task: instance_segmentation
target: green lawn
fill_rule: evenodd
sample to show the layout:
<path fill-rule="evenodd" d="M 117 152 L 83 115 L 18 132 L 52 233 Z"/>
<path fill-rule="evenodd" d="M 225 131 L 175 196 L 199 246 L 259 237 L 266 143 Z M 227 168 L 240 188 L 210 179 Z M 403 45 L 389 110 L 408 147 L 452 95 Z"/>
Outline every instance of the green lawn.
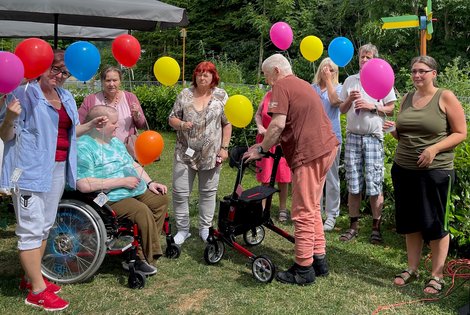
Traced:
<path fill-rule="evenodd" d="M 60 295 L 72 303 L 64 313 L 69 314 L 346 314 L 372 314 L 377 307 L 419 300 L 425 297 L 422 291 L 424 281 L 429 275 L 423 263 L 421 280 L 401 289 L 396 288 L 391 284 L 395 274 L 407 266 L 403 238 L 395 233 L 390 226 L 384 225 L 385 246 L 374 246 L 368 243 L 371 219 L 366 217 L 363 221 L 363 227 L 357 240 L 347 244 L 339 242 L 338 237 L 348 224 L 347 214 L 343 211 L 335 230 L 327 234 L 328 257 L 331 271 L 328 278 L 318 278 L 314 286 L 302 287 L 281 284 L 275 281 L 269 284 L 262 284 L 253 278 L 249 261 L 228 247 L 222 260 L 216 265 L 210 266 L 205 263 L 203 256 L 205 246 L 197 236 L 197 198 L 191 200 L 192 236 L 183 246 L 180 258 L 176 260 L 161 258 L 157 265 L 159 270 L 157 275 L 148 279 L 146 287 L 141 290 L 132 290 L 127 287 L 127 274 L 120 267 L 120 257 L 107 257 L 94 278 L 89 282 L 64 286 Z M 43 312 L 24 305 L 25 294 L 18 289 L 21 270 L 17 254 L 12 215 L 3 220 L 8 222 L 6 229 L 0 229 L 0 314 L 38 314 Z M 447 297 L 432 303 L 415 303 L 380 312 L 380 314 L 457 314 L 457 310 L 470 299 L 470 286 L 461 279 L 455 281 L 456 289 Z M 269 230 L 263 243 L 252 250 L 256 253 L 268 255 L 280 271 L 293 263 L 293 245 Z M 146 168 L 152 178 L 171 186 L 171 175 L 174 141 L 174 133 L 164 133 L 165 147 L 161 161 Z M 224 164 L 220 184 L 219 197 L 229 194 L 233 187 L 235 172 Z M 243 187 L 248 188 L 256 184 L 253 174 L 248 174 Z M 273 211 L 275 216 L 278 210 L 276 197 L 273 202 Z M 292 232 L 292 224 L 286 224 L 285 228 Z M 452 280 L 447 276 L 447 289 Z"/>

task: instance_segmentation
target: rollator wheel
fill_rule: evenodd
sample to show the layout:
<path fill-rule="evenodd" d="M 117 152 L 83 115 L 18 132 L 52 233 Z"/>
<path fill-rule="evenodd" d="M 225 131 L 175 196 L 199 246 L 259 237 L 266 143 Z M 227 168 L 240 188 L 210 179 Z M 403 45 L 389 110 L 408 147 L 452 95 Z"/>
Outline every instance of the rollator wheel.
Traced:
<path fill-rule="evenodd" d="M 135 271 L 134 274 L 135 275 L 129 274 L 128 280 L 128 284 L 129 288 L 134 289 L 141 289 L 145 287 L 146 280 L 146 276 L 140 271 Z"/>
<path fill-rule="evenodd" d="M 181 253 L 181 249 L 176 244 L 172 244 L 168 246 L 167 247 L 165 253 L 166 257 L 170 259 L 175 259 L 179 257 Z"/>
<path fill-rule="evenodd" d="M 276 270 L 275 266 L 267 256 L 261 255 L 254 259 L 253 263 L 252 264 L 252 272 L 255 278 L 259 281 L 264 283 L 268 283 L 272 281 L 275 275 Z"/>
<path fill-rule="evenodd" d="M 247 231 L 243 234 L 243 238 L 245 243 L 250 246 L 254 246 L 258 245 L 264 240 L 265 234 L 265 230 L 263 226 L 258 226 L 256 227 L 251 229 Z"/>
<path fill-rule="evenodd" d="M 204 257 L 205 261 L 209 264 L 215 264 L 219 262 L 222 258 L 224 254 L 225 250 L 225 247 L 223 242 L 219 240 L 217 240 L 214 242 L 207 243 L 204 253 Z"/>
<path fill-rule="evenodd" d="M 47 242 L 45 253 L 42 260 L 42 272 L 44 276 L 53 281 L 62 284 L 67 284 L 85 281 L 94 275 L 101 265 L 104 259 L 106 252 L 106 243 L 107 234 L 106 229 L 101 217 L 98 214 L 90 205 L 78 200 L 64 199 L 59 204 L 55 222 L 51 229 Z"/>

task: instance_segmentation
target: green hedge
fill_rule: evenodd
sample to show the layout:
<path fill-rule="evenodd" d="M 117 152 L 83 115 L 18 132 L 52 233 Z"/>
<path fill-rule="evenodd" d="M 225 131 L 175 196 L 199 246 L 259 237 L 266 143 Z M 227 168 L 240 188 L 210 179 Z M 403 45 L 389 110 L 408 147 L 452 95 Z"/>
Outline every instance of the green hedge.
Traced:
<path fill-rule="evenodd" d="M 470 143 L 468 139 L 456 148 L 455 167 L 457 178 L 451 197 L 452 202 L 449 220 L 453 242 L 461 246 L 470 246 L 470 206 Z M 134 91 L 141 103 L 151 129 L 158 131 L 167 131 L 172 129 L 168 124 L 168 117 L 177 96 L 183 86 L 166 87 L 153 85 L 142 85 L 134 88 Z M 470 112 L 470 85 L 468 78 L 470 68 L 468 64 L 463 65 L 457 58 L 454 63 L 445 68 L 439 76 L 439 82 L 442 87 L 450 88 L 461 100 L 468 117 Z M 384 141 L 385 155 L 384 204 L 383 218 L 393 224 L 394 220 L 394 206 L 393 187 L 390 174 L 392 163 L 397 141 L 387 134 Z M 220 86 L 225 89 L 229 96 L 241 94 L 249 98 L 253 105 L 254 113 L 267 89 L 244 85 L 224 85 Z M 233 128 L 231 146 L 240 145 L 251 145 L 255 142 L 256 126 L 253 122 L 245 128 Z M 347 196 L 344 174 L 344 170 L 341 170 L 342 205 L 346 206 Z M 82 103 L 83 97 L 89 93 L 86 89 L 73 91 L 78 105 Z M 341 116 L 343 133 L 345 129 L 345 115 Z M 363 209 L 368 209 L 368 202 L 363 202 Z M 406 72 L 404 69 L 397 76 Z M 411 88 L 408 80 L 407 85 Z"/>

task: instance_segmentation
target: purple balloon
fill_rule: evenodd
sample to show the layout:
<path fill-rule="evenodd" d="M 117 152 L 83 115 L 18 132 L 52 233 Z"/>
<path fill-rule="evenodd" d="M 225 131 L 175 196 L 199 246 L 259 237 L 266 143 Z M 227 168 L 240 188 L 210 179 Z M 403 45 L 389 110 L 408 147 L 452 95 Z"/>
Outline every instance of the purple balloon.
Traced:
<path fill-rule="evenodd" d="M 292 44 L 293 38 L 293 33 L 291 28 L 288 23 L 282 22 L 278 22 L 274 24 L 273 24 L 270 30 L 270 36 L 271 40 L 275 46 L 282 50 L 287 50 L 290 46 Z"/>
<path fill-rule="evenodd" d="M 370 96 L 378 100 L 382 99 L 387 96 L 392 89 L 394 85 L 395 76 L 392 68 L 385 60 L 378 58 L 373 58 L 366 62 L 362 67 L 360 71 L 360 78 L 361 84 L 365 92 Z"/>
<path fill-rule="evenodd" d="M 19 57 L 12 53 L 3 51 L 0 51 L 0 93 L 6 94 L 11 92 L 19 86 L 21 82 L 24 77 L 24 67 L 22 62 Z"/>

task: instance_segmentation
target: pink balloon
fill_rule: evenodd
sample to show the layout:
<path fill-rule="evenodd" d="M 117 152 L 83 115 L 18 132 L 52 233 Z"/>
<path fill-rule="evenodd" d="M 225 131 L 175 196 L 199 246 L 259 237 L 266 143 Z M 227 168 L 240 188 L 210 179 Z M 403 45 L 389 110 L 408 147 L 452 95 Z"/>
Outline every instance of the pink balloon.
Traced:
<path fill-rule="evenodd" d="M 282 50 L 287 50 L 290 46 L 292 44 L 293 38 L 293 33 L 291 28 L 287 23 L 283 22 L 278 22 L 274 24 L 273 24 L 270 30 L 270 36 L 271 40 L 275 46 Z"/>
<path fill-rule="evenodd" d="M 12 92 L 15 88 L 19 86 L 24 76 L 24 67 L 22 62 L 20 58 L 14 54 L 9 52 L 0 51 L 0 93 L 6 94 Z"/>
<path fill-rule="evenodd" d="M 395 78 L 393 69 L 385 60 L 378 58 L 373 58 L 366 62 L 362 67 L 360 71 L 360 78 L 361 84 L 367 94 L 373 98 L 378 100 L 382 99 L 387 96 L 393 87 Z"/>

